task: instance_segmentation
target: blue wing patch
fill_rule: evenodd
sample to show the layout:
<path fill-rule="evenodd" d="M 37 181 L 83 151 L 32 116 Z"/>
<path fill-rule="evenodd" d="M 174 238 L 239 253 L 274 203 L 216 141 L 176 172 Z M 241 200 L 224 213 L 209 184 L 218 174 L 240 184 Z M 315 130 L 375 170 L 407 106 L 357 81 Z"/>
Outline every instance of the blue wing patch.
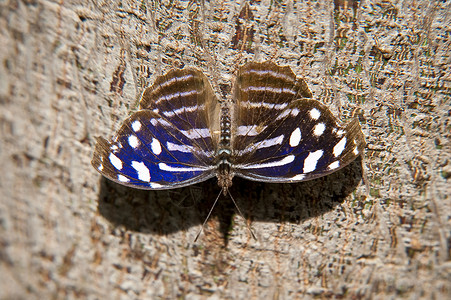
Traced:
<path fill-rule="evenodd" d="M 247 179 L 268 182 L 293 182 L 309 180 L 329 174 L 347 165 L 362 153 L 365 144 L 358 120 L 354 119 L 345 127 L 341 126 L 325 106 L 314 100 L 302 99 L 293 102 L 288 105 L 273 118 L 254 127 L 259 128 L 260 132 L 256 132 L 253 128 L 249 129 L 248 126 L 244 126 L 246 130 L 237 129 L 233 156 L 234 166 L 237 170 L 236 175 Z"/>
<path fill-rule="evenodd" d="M 166 189 L 185 186 L 208 179 L 215 175 L 212 165 L 213 155 L 212 151 L 203 150 L 197 146 L 196 141 L 200 140 L 204 143 L 211 144 L 211 133 L 203 128 L 194 128 L 189 131 L 178 130 L 159 115 L 149 110 L 138 111 L 127 119 L 111 142 L 99 137 L 92 163 L 101 173 L 110 179 L 122 184 L 143 189 Z M 213 149 L 212 144 L 208 148 Z"/>

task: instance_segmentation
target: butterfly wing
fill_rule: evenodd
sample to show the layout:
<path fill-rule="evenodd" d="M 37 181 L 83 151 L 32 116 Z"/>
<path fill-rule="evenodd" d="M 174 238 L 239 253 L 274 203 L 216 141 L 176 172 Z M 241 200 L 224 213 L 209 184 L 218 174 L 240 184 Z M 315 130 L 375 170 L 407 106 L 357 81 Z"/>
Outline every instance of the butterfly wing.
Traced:
<path fill-rule="evenodd" d="M 202 73 L 195 69 L 188 68 L 181 70 L 174 70 L 165 75 L 158 78 L 153 86 L 144 91 L 140 104 L 141 110 L 130 116 L 123 124 L 115 136 L 109 141 L 99 137 L 91 164 L 104 176 L 123 185 L 144 189 L 167 189 L 189 185 L 211 178 L 215 175 L 212 163 L 217 145 L 217 134 L 212 123 L 216 124 L 214 116 L 218 114 L 219 106 L 208 81 Z"/>
<path fill-rule="evenodd" d="M 297 80 L 289 68 L 282 68 L 272 64 L 253 64 L 246 65 L 240 70 L 237 80 L 236 94 L 237 103 L 235 115 L 236 123 L 233 140 L 233 165 L 237 176 L 253 180 L 272 182 L 293 182 L 309 180 L 329 174 L 345 166 L 354 160 L 363 150 L 365 142 L 357 119 L 353 120 L 346 126 L 341 126 L 329 109 L 317 101 L 304 98 L 312 95 L 303 88 L 305 82 Z"/>

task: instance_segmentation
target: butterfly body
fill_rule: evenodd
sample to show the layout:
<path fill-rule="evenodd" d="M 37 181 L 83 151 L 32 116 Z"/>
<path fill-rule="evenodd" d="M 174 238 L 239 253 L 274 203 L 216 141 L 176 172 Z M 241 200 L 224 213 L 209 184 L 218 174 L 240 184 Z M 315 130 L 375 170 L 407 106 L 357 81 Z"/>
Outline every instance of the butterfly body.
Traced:
<path fill-rule="evenodd" d="M 363 150 L 365 143 L 358 121 L 354 119 L 343 127 L 323 104 L 311 99 L 312 95 L 304 81 L 296 78 L 289 67 L 280 67 L 271 62 L 261 63 L 248 63 L 239 69 L 234 85 L 233 101 L 218 101 L 208 80 L 202 72 L 193 68 L 174 70 L 156 79 L 155 83 L 144 91 L 140 104 L 140 110 L 129 117 L 110 141 L 99 137 L 91 164 L 105 177 L 125 185 L 143 189 L 168 189 L 190 185 L 216 176 L 225 194 L 230 187 L 234 176 L 265 182 L 298 182 L 324 176 L 345 166 L 355 159 Z"/>

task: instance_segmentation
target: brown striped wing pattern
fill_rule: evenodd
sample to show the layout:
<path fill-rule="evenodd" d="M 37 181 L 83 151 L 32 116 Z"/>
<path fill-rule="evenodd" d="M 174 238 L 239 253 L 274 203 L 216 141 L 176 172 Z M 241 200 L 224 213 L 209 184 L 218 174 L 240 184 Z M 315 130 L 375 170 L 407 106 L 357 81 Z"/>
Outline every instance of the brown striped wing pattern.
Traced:
<path fill-rule="evenodd" d="M 297 79 L 289 67 L 280 67 L 272 63 L 248 63 L 239 70 L 235 86 L 236 103 L 234 113 L 234 119 L 232 131 L 232 154 L 231 159 L 236 175 L 252 180 L 271 182 L 294 182 L 308 180 L 329 174 L 349 164 L 362 152 L 365 145 L 364 138 L 357 119 L 351 120 L 347 125 L 342 126 L 325 105 L 315 100 L 309 99 L 313 96 L 302 79 Z"/>
<path fill-rule="evenodd" d="M 140 101 L 140 110 L 131 115 L 123 124 L 114 137 L 109 141 L 103 138 L 99 138 L 94 153 L 92 164 L 101 174 L 110 179 L 121 184 L 142 189 L 168 189 L 193 184 L 215 176 L 215 168 L 213 163 L 217 145 L 219 104 L 205 75 L 197 69 L 191 68 L 180 70 L 172 70 L 165 75 L 158 77 L 153 85 L 145 90 Z"/>

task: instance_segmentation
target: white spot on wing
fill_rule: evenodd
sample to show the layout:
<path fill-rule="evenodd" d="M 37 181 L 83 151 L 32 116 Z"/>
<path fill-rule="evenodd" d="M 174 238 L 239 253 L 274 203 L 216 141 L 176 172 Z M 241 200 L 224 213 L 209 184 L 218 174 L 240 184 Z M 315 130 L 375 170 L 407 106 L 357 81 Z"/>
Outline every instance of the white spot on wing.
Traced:
<path fill-rule="evenodd" d="M 340 131 L 339 129 L 336 133 L 337 136 L 342 136 L 344 133 L 344 131 L 340 129 Z"/>
<path fill-rule="evenodd" d="M 186 153 L 190 153 L 195 152 L 194 149 L 194 147 L 186 145 L 183 145 L 175 144 L 171 142 L 167 142 L 167 149 L 170 151 L 177 151 Z"/>
<path fill-rule="evenodd" d="M 141 181 L 148 182 L 150 181 L 150 174 L 149 170 L 146 165 L 142 162 L 132 161 L 131 166 L 137 171 L 138 177 Z"/>
<path fill-rule="evenodd" d="M 138 138 L 134 135 L 130 135 L 128 138 L 128 142 L 131 147 L 133 148 L 137 148 L 139 146 L 139 142 Z"/>
<path fill-rule="evenodd" d="M 277 116 L 276 120 L 279 120 L 284 118 L 288 115 L 289 115 L 292 110 L 291 109 L 287 109 L 285 110 Z"/>
<path fill-rule="evenodd" d="M 357 155 L 359 154 L 359 151 L 357 147 L 355 147 L 353 151 L 354 154 Z"/>
<path fill-rule="evenodd" d="M 311 118 L 315 120 L 318 120 L 321 115 L 321 113 L 318 109 L 314 108 L 312 109 L 311 109 L 309 113 Z"/>
<path fill-rule="evenodd" d="M 282 73 L 280 73 L 270 70 L 260 70 L 249 69 L 249 70 L 242 73 L 247 75 L 250 74 L 255 74 L 260 76 L 264 75 L 268 75 L 268 74 L 273 77 L 279 78 L 284 80 L 292 82 L 294 81 L 293 78 L 286 75 Z"/>
<path fill-rule="evenodd" d="M 160 124 L 167 127 L 171 127 L 172 125 L 168 122 L 166 120 L 159 118 L 161 119 L 151 119 L 150 122 L 153 126 L 158 126 L 156 125 Z"/>
<path fill-rule="evenodd" d="M 335 157 L 338 157 L 344 150 L 346 145 L 346 141 L 347 141 L 346 137 L 343 137 L 335 146 L 333 149 L 333 153 Z"/>
<path fill-rule="evenodd" d="M 330 164 L 329 163 L 328 169 L 332 170 L 338 168 L 340 166 L 339 161 L 336 161 L 334 162 Z"/>
<path fill-rule="evenodd" d="M 257 86 L 259 87 L 253 86 L 249 86 L 243 89 L 242 90 L 242 91 L 247 92 L 251 91 L 264 92 L 270 92 L 279 94 L 282 93 L 288 93 L 294 95 L 296 95 L 296 91 L 293 90 L 288 88 L 281 88 L 265 86 Z"/>
<path fill-rule="evenodd" d="M 192 112 L 199 110 L 203 110 L 205 109 L 205 105 L 194 105 L 196 106 L 184 107 L 170 111 L 165 111 L 161 113 L 167 117 L 173 117 L 173 116 L 181 114 L 181 113 Z"/>
<path fill-rule="evenodd" d="M 301 133 L 300 128 L 296 128 L 291 134 L 290 138 L 289 143 L 291 147 L 295 147 L 299 145 L 301 138 Z"/>
<path fill-rule="evenodd" d="M 181 92 L 177 92 L 172 94 L 168 94 L 161 97 L 156 100 L 155 103 L 156 104 L 164 100 L 169 101 L 175 98 L 181 98 L 191 96 L 199 93 L 198 92 L 197 90 L 190 90 L 192 91 Z"/>
<path fill-rule="evenodd" d="M 100 164 L 97 169 L 100 171 L 102 171 L 104 168 L 102 164 Z"/>
<path fill-rule="evenodd" d="M 255 136 L 262 132 L 265 128 L 266 130 L 266 126 L 262 127 L 258 127 L 257 125 L 244 125 L 242 126 L 238 126 L 237 129 L 236 135 L 241 136 Z"/>
<path fill-rule="evenodd" d="M 156 155 L 159 155 L 162 151 L 161 145 L 159 141 L 155 138 L 152 138 L 151 147 L 152 152 Z"/>
<path fill-rule="evenodd" d="M 167 142 L 167 149 L 170 151 L 177 151 L 185 153 L 196 153 L 209 157 L 213 157 L 214 154 L 213 151 L 203 151 L 195 147 L 187 145 L 175 144 L 176 143 Z"/>
<path fill-rule="evenodd" d="M 193 78 L 193 76 L 192 74 L 188 74 L 183 76 L 177 77 L 173 77 L 166 81 L 162 82 L 158 88 L 160 89 L 164 87 L 168 86 L 176 82 L 186 81 L 191 78 Z"/>
<path fill-rule="evenodd" d="M 289 155 L 280 160 L 267 163 L 258 164 L 238 165 L 234 166 L 238 169 L 254 169 L 267 168 L 281 166 L 288 164 L 294 161 L 295 157 L 294 155 Z"/>
<path fill-rule="evenodd" d="M 156 183 L 149 183 L 149 186 L 152 188 L 156 189 L 163 188 L 164 186 L 160 184 Z"/>
<path fill-rule="evenodd" d="M 163 119 L 158 119 L 158 122 L 162 125 L 168 127 L 174 126 L 172 124 Z"/>
<path fill-rule="evenodd" d="M 296 181 L 300 181 L 304 179 L 305 178 L 305 174 L 300 174 L 293 176 L 291 179 Z"/>
<path fill-rule="evenodd" d="M 284 136 L 285 135 L 281 135 L 274 138 L 270 139 L 268 139 L 264 140 L 258 143 L 258 148 L 266 148 L 277 145 L 281 144 L 283 140 Z"/>
<path fill-rule="evenodd" d="M 324 123 L 320 123 L 316 125 L 315 125 L 313 133 L 317 136 L 321 136 L 325 130 L 325 125 Z"/>
<path fill-rule="evenodd" d="M 129 182 L 130 180 L 126 177 L 120 174 L 117 176 L 117 179 L 121 182 Z"/>
<path fill-rule="evenodd" d="M 314 171 L 316 168 L 317 163 L 320 158 L 321 158 L 323 154 L 323 150 L 317 150 L 317 151 L 309 153 L 309 154 L 305 160 L 304 163 L 303 173 L 308 173 Z"/>
<path fill-rule="evenodd" d="M 299 109 L 295 108 L 294 107 L 291 111 L 291 115 L 293 116 L 297 116 L 300 112 Z"/>
<path fill-rule="evenodd" d="M 259 108 L 263 107 L 263 108 L 280 110 L 286 108 L 288 105 L 288 103 L 277 104 L 271 103 L 262 102 L 258 102 L 242 101 L 244 102 L 240 102 L 240 106 L 247 108 Z"/>
<path fill-rule="evenodd" d="M 258 144 L 259 148 L 265 148 L 280 144 L 282 143 L 284 136 L 285 135 L 281 135 L 279 136 L 271 139 L 267 139 L 262 141 Z"/>
<path fill-rule="evenodd" d="M 242 150 L 238 151 L 235 152 L 235 155 L 241 155 L 254 151 L 255 149 L 259 149 L 271 147 L 276 145 L 280 145 L 283 141 L 284 135 L 281 135 L 271 139 L 267 139 L 257 143 L 251 145 Z"/>
<path fill-rule="evenodd" d="M 209 137 L 211 136 L 210 131 L 208 128 L 194 128 L 186 131 L 184 130 L 180 130 L 180 132 L 190 139 L 205 138 Z"/>
<path fill-rule="evenodd" d="M 199 171 L 203 171 L 213 168 L 211 167 L 174 167 L 170 166 L 165 163 L 159 163 L 158 165 L 160 169 L 164 171 L 175 172 L 186 172 Z"/>
<path fill-rule="evenodd" d="M 132 126 L 133 131 L 137 132 L 138 131 L 141 129 L 142 125 L 140 122 L 141 121 L 135 120 L 136 121 L 132 122 L 131 126 Z"/>
<path fill-rule="evenodd" d="M 117 156 L 112 153 L 110 153 L 109 158 L 109 159 L 111 163 L 117 170 L 121 170 L 123 166 L 122 163 L 122 162 Z"/>

